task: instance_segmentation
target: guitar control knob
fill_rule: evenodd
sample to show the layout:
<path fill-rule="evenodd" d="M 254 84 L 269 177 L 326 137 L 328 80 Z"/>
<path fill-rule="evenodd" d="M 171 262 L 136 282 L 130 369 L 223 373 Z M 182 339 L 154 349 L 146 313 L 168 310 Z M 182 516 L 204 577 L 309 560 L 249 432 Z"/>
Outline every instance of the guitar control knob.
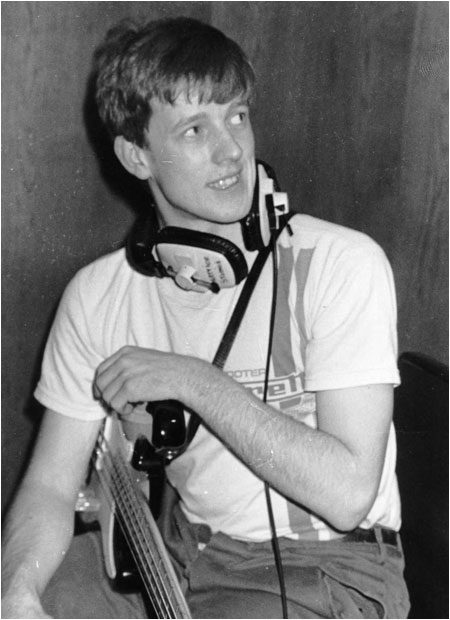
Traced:
<path fill-rule="evenodd" d="M 143 434 L 137 438 L 135 443 L 131 463 L 132 467 L 136 470 L 149 472 L 154 466 L 160 464 L 160 459 L 155 456 L 155 452 L 148 439 Z"/>

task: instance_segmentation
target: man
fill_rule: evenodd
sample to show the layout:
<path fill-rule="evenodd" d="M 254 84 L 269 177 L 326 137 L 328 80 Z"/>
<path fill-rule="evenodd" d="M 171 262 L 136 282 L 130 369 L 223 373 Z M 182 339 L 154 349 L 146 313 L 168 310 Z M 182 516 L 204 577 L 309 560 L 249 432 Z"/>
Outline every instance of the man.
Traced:
<path fill-rule="evenodd" d="M 294 216 L 278 238 L 276 313 L 272 333 L 269 327 L 275 278 L 269 258 L 260 275 L 223 371 L 211 363 L 258 251 L 245 241 L 244 232 L 265 174 L 256 164 L 249 108 L 253 87 L 253 72 L 241 49 L 217 30 L 193 20 L 182 18 L 151 23 L 139 29 L 125 24 L 111 32 L 97 54 L 97 97 L 100 113 L 113 138 L 115 153 L 128 172 L 149 185 L 154 201 L 153 259 L 163 262 L 156 235 L 168 233 L 182 244 L 181 265 L 163 264 L 164 278 L 145 276 L 123 249 L 84 268 L 68 286 L 50 335 L 36 396 L 47 409 L 31 463 L 10 513 L 4 547 L 3 617 L 142 617 L 145 612 L 138 596 L 121 596 L 108 588 L 100 566 L 91 559 L 99 550 L 93 535 L 78 537 L 70 548 L 74 507 L 104 415 L 114 410 L 125 419 L 145 412 L 146 403 L 176 399 L 203 421 L 190 446 L 167 467 L 167 478 L 180 499 L 165 518 L 164 533 L 193 618 L 360 617 L 406 617 L 408 608 L 399 538 L 400 508 L 395 476 L 395 440 L 392 425 L 393 386 L 399 381 L 396 363 L 395 302 L 391 272 L 382 251 L 364 235 L 302 215 Z M 199 277 L 187 237 L 221 247 L 219 262 L 230 267 L 232 275 L 221 288 L 208 274 Z M 266 208 L 251 220 L 262 232 Z M 271 506 L 277 535 L 272 542 Z"/>

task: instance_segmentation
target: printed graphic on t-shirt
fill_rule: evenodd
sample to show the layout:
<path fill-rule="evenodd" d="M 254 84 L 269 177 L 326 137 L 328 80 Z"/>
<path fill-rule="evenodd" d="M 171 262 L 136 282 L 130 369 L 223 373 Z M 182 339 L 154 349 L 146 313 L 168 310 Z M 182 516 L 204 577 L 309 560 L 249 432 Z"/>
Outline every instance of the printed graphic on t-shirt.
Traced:
<path fill-rule="evenodd" d="M 270 379 L 267 392 L 267 402 L 274 403 L 282 403 L 299 397 L 303 390 L 300 373 L 296 374 L 293 373 L 289 375 Z M 261 399 L 263 398 L 264 390 L 264 381 L 265 369 L 253 370 L 242 370 L 230 371 L 229 375 L 248 389 L 252 391 L 254 395 Z"/>
<path fill-rule="evenodd" d="M 306 423 L 314 425 L 312 418 L 314 418 L 316 409 L 315 404 L 315 394 L 303 392 L 302 373 L 299 372 L 270 379 L 267 392 L 267 402 L 271 405 L 277 407 L 286 413 L 304 421 Z M 236 370 L 227 372 L 231 377 L 253 393 L 257 397 L 262 400 L 264 393 L 264 383 L 265 369 L 251 369 L 249 370 Z"/>

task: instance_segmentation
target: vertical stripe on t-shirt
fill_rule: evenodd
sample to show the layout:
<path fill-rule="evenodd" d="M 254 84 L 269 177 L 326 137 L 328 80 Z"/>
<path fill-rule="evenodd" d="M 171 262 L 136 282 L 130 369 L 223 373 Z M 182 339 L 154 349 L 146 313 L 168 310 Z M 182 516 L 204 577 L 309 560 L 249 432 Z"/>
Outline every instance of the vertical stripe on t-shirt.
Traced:
<path fill-rule="evenodd" d="M 307 337 L 305 321 L 304 298 L 306 284 L 314 249 L 300 249 L 295 266 L 295 274 L 297 285 L 297 295 L 295 312 L 300 332 L 301 350 L 301 357 L 305 365 L 306 353 Z"/>
<path fill-rule="evenodd" d="M 295 365 L 291 347 L 292 338 L 291 335 L 291 322 L 288 301 L 290 284 L 293 268 L 293 249 L 290 247 L 284 248 L 279 246 L 278 260 L 279 260 L 277 288 L 276 309 L 276 318 L 274 326 L 272 357 L 273 372 L 275 377 L 280 377 L 287 376 L 295 372 Z"/>
<path fill-rule="evenodd" d="M 294 273 L 296 288 L 295 311 L 295 315 L 300 335 L 300 350 L 302 362 L 304 368 L 307 342 L 307 336 L 305 322 L 304 299 L 305 289 L 314 249 L 301 249 L 295 262 Z M 303 533 L 311 530 L 312 523 L 310 514 L 299 506 L 287 500 L 287 505 L 289 524 L 293 533 Z M 306 398 L 305 403 L 309 410 L 311 404 L 310 399 Z M 302 383 L 304 386 L 304 371 L 302 374 Z"/>

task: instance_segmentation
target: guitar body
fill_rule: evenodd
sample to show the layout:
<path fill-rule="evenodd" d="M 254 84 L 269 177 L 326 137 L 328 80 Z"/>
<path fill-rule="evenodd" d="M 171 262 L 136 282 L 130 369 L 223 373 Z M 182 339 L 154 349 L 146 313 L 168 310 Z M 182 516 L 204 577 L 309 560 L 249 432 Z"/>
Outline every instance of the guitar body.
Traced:
<path fill-rule="evenodd" d="M 112 529 L 112 543 L 111 556 L 109 560 L 110 570 L 114 571 L 115 577 L 113 578 L 114 584 L 114 589 L 123 593 L 128 593 L 140 591 L 143 586 L 141 578 L 132 553 L 128 545 L 124 534 L 117 519 L 114 519 Z"/>
<path fill-rule="evenodd" d="M 143 584 L 132 552 L 127 542 L 127 539 L 114 512 L 113 507 L 98 513 L 97 519 L 100 526 L 104 559 L 106 572 L 113 583 L 115 590 L 125 593 L 136 592 L 143 588 Z M 100 489 L 97 493 L 105 505 L 107 504 Z"/>
<path fill-rule="evenodd" d="M 141 440 L 139 425 L 132 425 L 136 438 L 129 438 L 129 428 L 126 435 L 116 414 L 110 414 L 106 420 L 104 428 L 99 436 L 92 460 L 93 464 L 90 489 L 80 493 L 77 509 L 84 513 L 96 511 L 96 519 L 100 524 L 106 571 L 118 589 L 125 591 L 142 589 L 146 592 L 158 618 L 191 618 L 190 613 L 181 590 L 170 559 L 149 506 L 148 490 L 150 477 L 155 475 L 153 465 L 139 454 L 137 460 L 147 462 L 147 472 L 138 471 L 131 466 L 136 446 Z M 95 498 L 91 499 L 94 488 Z"/>

